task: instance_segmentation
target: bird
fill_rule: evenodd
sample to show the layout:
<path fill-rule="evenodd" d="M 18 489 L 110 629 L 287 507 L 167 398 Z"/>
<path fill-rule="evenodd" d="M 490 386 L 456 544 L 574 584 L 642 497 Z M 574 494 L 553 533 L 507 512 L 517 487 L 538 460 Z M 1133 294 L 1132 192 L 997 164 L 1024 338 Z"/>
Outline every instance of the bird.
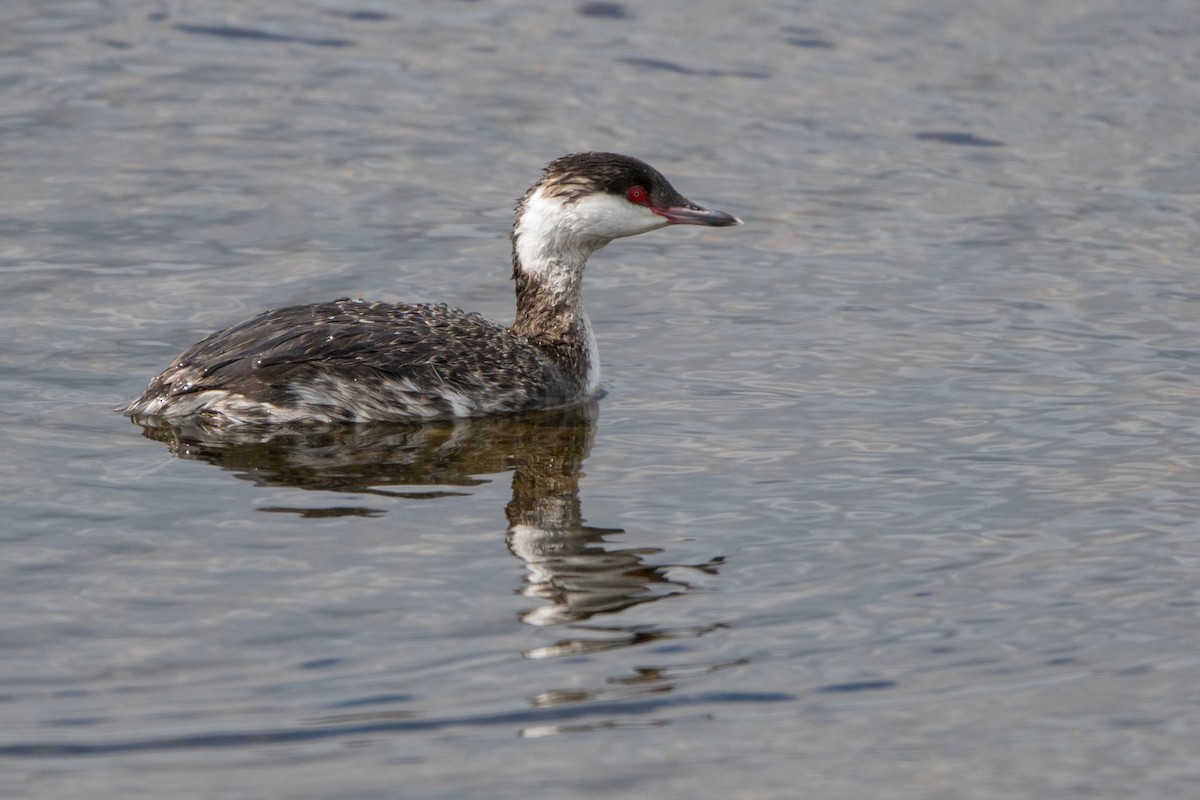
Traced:
<path fill-rule="evenodd" d="M 506 414 L 571 406 L 596 396 L 600 386 L 600 365 L 595 337 L 582 300 L 583 272 L 589 256 L 613 240 L 673 225 L 732 226 L 743 222 L 731 214 L 702 207 L 684 198 L 659 171 L 637 158 L 614 153 L 586 152 L 565 155 L 548 163 L 540 179 L 517 200 L 511 238 L 517 313 L 510 327 L 443 304 L 403 304 L 347 298 L 274 309 L 215 332 L 187 348 L 151 381 L 142 395 L 115 410 L 135 419 L 190 420 L 210 426 L 399 422 Z"/>

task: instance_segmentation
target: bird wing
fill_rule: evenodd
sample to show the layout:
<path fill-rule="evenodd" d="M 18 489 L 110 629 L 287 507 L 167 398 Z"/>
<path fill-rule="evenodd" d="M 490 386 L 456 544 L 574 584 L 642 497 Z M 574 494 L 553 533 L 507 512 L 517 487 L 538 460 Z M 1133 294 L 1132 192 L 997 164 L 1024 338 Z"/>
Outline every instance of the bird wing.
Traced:
<path fill-rule="evenodd" d="M 151 385 L 146 393 L 177 395 L 217 389 L 235 393 L 254 401 L 286 406 L 295 403 L 303 392 L 371 384 L 402 389 L 404 396 L 394 402 L 448 402 L 446 398 L 483 395 L 500 403 L 521 405 L 552 393 L 560 382 L 553 364 L 519 334 L 476 315 L 441 305 L 403 305 L 344 299 L 334 302 L 274 309 L 208 336 L 187 349 Z"/>

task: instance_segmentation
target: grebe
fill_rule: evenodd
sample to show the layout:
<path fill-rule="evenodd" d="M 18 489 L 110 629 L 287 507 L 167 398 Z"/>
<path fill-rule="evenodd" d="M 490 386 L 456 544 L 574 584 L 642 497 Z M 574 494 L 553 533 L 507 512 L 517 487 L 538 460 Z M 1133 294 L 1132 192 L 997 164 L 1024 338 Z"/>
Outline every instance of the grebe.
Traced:
<path fill-rule="evenodd" d="M 742 224 L 735 216 L 695 205 L 680 195 L 658 171 L 638 159 L 617 154 L 591 152 L 563 156 L 545 166 L 543 177 L 518 200 L 511 237 L 516 319 L 510 328 L 444 305 L 411 305 L 348 299 L 272 310 L 212 334 L 188 348 L 134 400 L 116 411 L 136 417 L 196 418 L 213 425 L 398 421 L 509 413 L 566 406 L 591 398 L 599 388 L 600 372 L 596 342 L 580 296 L 583 271 L 589 255 L 612 240 L 675 224 L 722 226 Z"/>

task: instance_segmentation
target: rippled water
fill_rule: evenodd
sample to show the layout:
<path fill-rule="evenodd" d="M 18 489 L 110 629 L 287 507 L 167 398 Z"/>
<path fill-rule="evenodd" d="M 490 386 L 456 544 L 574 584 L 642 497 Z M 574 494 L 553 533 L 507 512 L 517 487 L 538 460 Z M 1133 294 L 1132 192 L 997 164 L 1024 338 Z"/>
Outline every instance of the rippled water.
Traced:
<path fill-rule="evenodd" d="M 0 512 L 0 795 L 18 797 L 1184 798 L 1200 792 L 1200 499 L 1200 289 L 1196 278 L 1200 201 L 1200 10 L 1189 0 L 1039 2 L 577 3 L 206 2 L 12 0 L 0 9 L 0 468 L 6 493 Z M 748 220 L 739 230 L 669 230 L 612 244 L 589 267 L 587 298 L 601 344 L 606 395 L 593 407 L 511 419 L 256 437 L 139 428 L 110 412 L 194 338 L 267 307 L 350 295 L 452 303 L 508 320 L 511 204 L 552 156 L 581 148 L 624 151 L 655 163 L 685 195 Z"/>

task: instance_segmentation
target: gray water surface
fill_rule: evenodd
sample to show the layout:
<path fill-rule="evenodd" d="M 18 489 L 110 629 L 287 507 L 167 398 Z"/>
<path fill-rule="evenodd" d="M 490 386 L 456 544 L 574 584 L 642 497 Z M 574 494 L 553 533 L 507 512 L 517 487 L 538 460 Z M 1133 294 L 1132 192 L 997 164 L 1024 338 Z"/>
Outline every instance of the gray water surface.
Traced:
<path fill-rule="evenodd" d="M 0 570 L 0 797 L 234 798 L 1191 798 L 1200 794 L 1200 285 L 1195 272 L 1200 243 L 1200 9 L 1190 0 L 1068 3 L 920 0 L 851 2 L 469 3 L 9 0 L 0 12 Z M 234 437 L 139 427 L 111 412 L 195 338 L 269 307 L 349 296 L 448 303 L 511 320 L 508 239 L 512 204 L 553 156 L 586 148 L 621 151 L 650 160 L 689 198 L 745 218 L 739 229 L 671 229 L 613 243 L 590 263 L 585 294 L 601 346 L 605 396 L 582 409 L 501 420 Z"/>

